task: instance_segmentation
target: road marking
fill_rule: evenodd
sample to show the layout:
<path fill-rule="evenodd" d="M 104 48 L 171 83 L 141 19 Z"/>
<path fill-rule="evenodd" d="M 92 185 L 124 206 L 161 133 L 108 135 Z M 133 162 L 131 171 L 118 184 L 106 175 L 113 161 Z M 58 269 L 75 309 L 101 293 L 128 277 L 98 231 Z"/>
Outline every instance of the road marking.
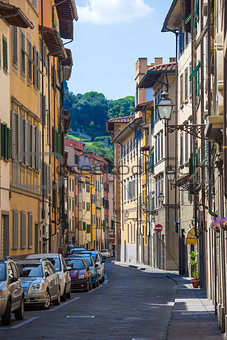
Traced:
<path fill-rule="evenodd" d="M 72 316 L 66 316 L 66 318 L 74 319 L 78 319 L 76 318 L 80 319 L 91 318 L 92 319 L 96 317 L 92 315 L 90 316 L 76 316 L 70 315 Z"/>
<path fill-rule="evenodd" d="M 80 299 L 80 297 L 76 297 L 72 299 L 66 302 L 65 302 L 58 306 L 47 311 L 48 312 L 53 312 L 71 303 L 79 299 Z"/>
<path fill-rule="evenodd" d="M 24 321 L 19 324 L 15 325 L 11 327 L 8 328 L 10 329 L 16 329 L 28 324 L 29 323 L 37 319 L 39 319 L 39 317 L 34 317 L 30 318 Z"/>

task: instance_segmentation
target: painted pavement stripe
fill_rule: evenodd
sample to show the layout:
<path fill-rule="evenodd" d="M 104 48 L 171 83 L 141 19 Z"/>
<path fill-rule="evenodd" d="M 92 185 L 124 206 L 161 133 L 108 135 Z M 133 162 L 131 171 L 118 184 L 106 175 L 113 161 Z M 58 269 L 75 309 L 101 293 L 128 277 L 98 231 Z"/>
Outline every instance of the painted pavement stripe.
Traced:
<path fill-rule="evenodd" d="M 19 324 L 15 325 L 9 328 L 12 329 L 16 329 L 24 326 L 33 321 L 37 319 L 39 319 L 39 317 L 34 317 L 30 318 L 24 321 Z"/>
<path fill-rule="evenodd" d="M 63 303 L 58 306 L 47 311 L 48 312 L 53 312 L 71 303 L 79 299 L 80 299 L 80 297 L 76 297 L 68 301 Z"/>

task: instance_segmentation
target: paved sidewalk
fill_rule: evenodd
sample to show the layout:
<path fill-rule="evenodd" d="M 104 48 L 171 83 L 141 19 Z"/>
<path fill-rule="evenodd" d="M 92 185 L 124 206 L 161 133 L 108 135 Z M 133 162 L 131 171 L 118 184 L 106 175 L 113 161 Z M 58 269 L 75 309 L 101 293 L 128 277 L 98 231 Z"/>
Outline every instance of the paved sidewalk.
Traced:
<path fill-rule="evenodd" d="M 215 314 L 214 307 L 206 297 L 204 290 L 192 288 L 191 279 L 178 275 L 178 272 L 166 271 L 161 269 L 153 268 L 147 265 L 143 265 L 123 263 L 114 261 L 114 264 L 122 266 L 129 266 L 152 273 L 166 273 L 166 276 L 173 280 L 178 286 L 175 300 L 171 315 L 170 322 L 169 321 L 167 340 L 222 340 L 224 339 L 218 326 L 217 318 Z"/>

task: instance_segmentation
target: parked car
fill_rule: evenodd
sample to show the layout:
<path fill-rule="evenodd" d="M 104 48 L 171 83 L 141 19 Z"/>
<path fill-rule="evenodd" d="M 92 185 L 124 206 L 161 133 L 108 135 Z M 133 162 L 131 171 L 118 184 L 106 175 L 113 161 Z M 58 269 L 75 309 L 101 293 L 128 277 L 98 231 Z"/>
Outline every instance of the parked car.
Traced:
<path fill-rule="evenodd" d="M 3 325 L 10 325 L 11 321 L 11 313 L 14 312 L 16 320 L 24 320 L 24 293 L 22 287 L 21 280 L 19 279 L 19 275 L 16 264 L 12 259 L 0 260 L 0 316 L 2 317 L 2 321 Z"/>
<path fill-rule="evenodd" d="M 86 250 L 86 248 L 80 247 L 72 247 L 69 251 L 69 255 L 82 251 Z"/>
<path fill-rule="evenodd" d="M 110 251 L 108 249 L 104 249 L 100 251 L 102 256 L 108 258 L 112 257 L 111 256 Z"/>
<path fill-rule="evenodd" d="M 84 254 L 90 254 L 92 255 L 94 260 L 97 265 L 98 263 L 97 270 L 98 274 L 99 282 L 102 283 L 104 282 L 104 278 L 105 272 L 104 265 L 105 259 L 103 259 L 101 253 L 98 251 L 82 251 L 79 253 Z"/>
<path fill-rule="evenodd" d="M 86 262 L 89 267 L 89 268 L 91 272 L 91 277 L 92 287 L 95 288 L 99 286 L 98 272 L 97 271 L 98 264 L 95 264 L 95 262 L 91 254 L 83 254 L 79 253 L 81 254 L 73 254 L 68 257 L 71 258 L 75 258 L 75 257 L 79 258 L 83 258 Z"/>
<path fill-rule="evenodd" d="M 41 254 L 36 254 L 30 255 L 25 258 L 30 259 L 40 259 L 45 258 L 49 260 L 53 265 L 56 271 L 59 275 L 60 281 L 60 288 L 61 300 L 65 302 L 67 298 L 71 298 L 71 278 L 69 272 L 69 267 L 67 271 L 67 267 L 64 259 L 62 255 L 63 254 L 53 253 L 43 253 Z"/>
<path fill-rule="evenodd" d="M 30 305 L 34 304 L 37 305 L 41 305 L 44 309 L 48 309 L 52 302 L 57 305 L 61 304 L 60 303 L 60 282 L 58 273 L 55 270 L 51 262 L 46 259 L 32 260 L 27 259 L 25 260 L 16 262 L 18 268 L 23 290 L 24 290 L 25 304 Z"/>
<path fill-rule="evenodd" d="M 88 292 L 92 287 L 91 277 L 91 273 L 89 267 L 86 262 L 85 259 L 77 257 L 73 257 L 69 258 L 66 258 L 65 260 L 68 267 L 72 267 L 69 273 L 71 277 L 71 288 L 72 290 L 83 289 L 83 290 Z"/>

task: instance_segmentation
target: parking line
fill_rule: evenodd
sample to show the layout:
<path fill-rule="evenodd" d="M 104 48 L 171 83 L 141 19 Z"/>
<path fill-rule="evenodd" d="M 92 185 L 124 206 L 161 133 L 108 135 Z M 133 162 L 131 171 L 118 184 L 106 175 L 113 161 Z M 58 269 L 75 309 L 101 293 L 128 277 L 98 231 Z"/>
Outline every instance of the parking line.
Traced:
<path fill-rule="evenodd" d="M 47 311 L 48 312 L 53 312 L 71 303 L 79 299 L 80 299 L 80 297 L 76 297 L 68 301 L 63 303 L 58 306 Z"/>
<path fill-rule="evenodd" d="M 16 329 L 28 324 L 29 323 L 37 319 L 39 319 L 39 317 L 32 317 L 18 324 L 11 327 L 8 328 L 10 329 Z"/>

